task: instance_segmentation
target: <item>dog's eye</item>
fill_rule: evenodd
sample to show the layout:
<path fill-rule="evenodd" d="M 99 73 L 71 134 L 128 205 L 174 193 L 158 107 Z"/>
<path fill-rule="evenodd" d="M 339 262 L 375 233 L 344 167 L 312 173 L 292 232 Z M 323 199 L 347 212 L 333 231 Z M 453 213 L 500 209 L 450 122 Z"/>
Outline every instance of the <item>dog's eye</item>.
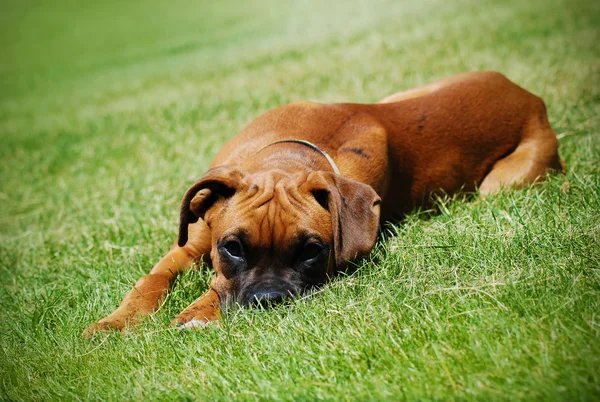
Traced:
<path fill-rule="evenodd" d="M 314 243 L 310 243 L 306 244 L 300 254 L 299 259 L 302 262 L 307 262 L 316 258 L 320 256 L 323 250 L 323 247 L 317 243 L 312 242 Z"/>
<path fill-rule="evenodd" d="M 219 247 L 231 256 L 235 258 L 243 258 L 243 252 L 241 244 L 237 241 L 228 241 Z"/>

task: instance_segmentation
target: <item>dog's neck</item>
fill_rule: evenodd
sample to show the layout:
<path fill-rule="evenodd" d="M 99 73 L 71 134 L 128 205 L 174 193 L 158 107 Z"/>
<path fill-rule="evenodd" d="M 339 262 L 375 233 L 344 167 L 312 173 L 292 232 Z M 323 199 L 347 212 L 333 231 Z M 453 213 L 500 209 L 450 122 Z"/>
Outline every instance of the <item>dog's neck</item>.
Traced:
<path fill-rule="evenodd" d="M 277 144 L 286 143 L 293 143 L 300 144 L 309 148 L 315 151 L 324 157 L 327 161 L 333 170 L 335 174 L 341 175 L 340 171 L 337 165 L 331 156 L 326 152 L 314 144 L 310 142 L 304 140 L 294 139 L 284 139 L 286 140 L 281 140 L 273 142 L 265 146 L 256 152 L 255 155 L 265 149 L 273 146 Z"/>

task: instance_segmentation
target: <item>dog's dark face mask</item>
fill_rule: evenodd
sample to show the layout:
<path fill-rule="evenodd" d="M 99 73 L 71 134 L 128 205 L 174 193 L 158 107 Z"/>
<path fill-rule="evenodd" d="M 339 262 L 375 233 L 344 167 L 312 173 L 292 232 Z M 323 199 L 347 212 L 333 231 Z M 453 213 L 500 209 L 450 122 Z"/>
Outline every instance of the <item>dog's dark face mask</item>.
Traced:
<path fill-rule="evenodd" d="M 217 242 L 211 254 L 213 265 L 218 268 L 219 273 L 214 283 L 223 303 L 230 304 L 234 301 L 245 306 L 252 305 L 266 306 L 279 303 L 290 297 L 302 295 L 324 283 L 327 278 L 330 261 L 330 239 L 323 239 L 321 234 L 305 232 L 274 243 L 272 247 L 261 244 L 253 239 L 260 231 L 237 227 L 223 234 Z"/>
<path fill-rule="evenodd" d="M 210 171 L 185 194 L 182 204 L 179 245 L 183 246 L 187 242 L 187 225 L 202 218 L 211 230 L 212 246 L 210 257 L 215 273 L 211 286 L 219 295 L 223 307 L 235 304 L 269 306 L 309 292 L 324 283 L 339 270 L 344 268 L 347 261 L 359 258 L 370 251 L 375 242 L 379 220 L 379 198 L 371 187 L 329 172 L 300 173 L 293 175 L 277 170 L 248 175 L 232 167 L 221 167 Z"/>

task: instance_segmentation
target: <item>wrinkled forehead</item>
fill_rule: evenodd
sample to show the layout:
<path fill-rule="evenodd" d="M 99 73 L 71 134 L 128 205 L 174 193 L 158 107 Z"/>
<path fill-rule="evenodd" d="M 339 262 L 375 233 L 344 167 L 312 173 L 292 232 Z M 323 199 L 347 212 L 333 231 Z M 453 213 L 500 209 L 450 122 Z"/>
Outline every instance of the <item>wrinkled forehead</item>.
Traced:
<path fill-rule="evenodd" d="M 238 192 L 226 202 L 218 219 L 221 223 L 222 236 L 244 234 L 252 244 L 269 243 L 289 243 L 306 236 L 324 237 L 322 241 L 329 241 L 331 234 L 331 224 L 327 213 L 310 194 L 301 190 L 302 177 L 282 174 L 271 174 L 249 177 L 247 190 Z"/>

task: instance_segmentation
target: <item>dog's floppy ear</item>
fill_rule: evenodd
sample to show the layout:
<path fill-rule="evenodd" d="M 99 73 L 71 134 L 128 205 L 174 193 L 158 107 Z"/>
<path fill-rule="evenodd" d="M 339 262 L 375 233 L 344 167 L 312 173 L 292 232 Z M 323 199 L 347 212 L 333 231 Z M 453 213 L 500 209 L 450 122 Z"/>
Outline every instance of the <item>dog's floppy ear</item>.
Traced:
<path fill-rule="evenodd" d="M 310 184 L 310 191 L 319 203 L 330 212 L 334 244 L 335 270 L 339 271 L 344 269 L 348 261 L 358 259 L 370 252 L 376 242 L 379 225 L 381 199 L 371 186 L 362 183 L 330 172 L 312 172 L 306 182 Z"/>
<path fill-rule="evenodd" d="M 187 243 L 188 237 L 188 225 L 196 222 L 200 219 L 204 219 L 205 212 L 219 200 L 230 197 L 238 190 L 242 182 L 243 174 L 236 168 L 229 166 L 221 166 L 210 170 L 186 191 L 181 204 L 179 230 L 178 244 L 181 248 Z"/>

